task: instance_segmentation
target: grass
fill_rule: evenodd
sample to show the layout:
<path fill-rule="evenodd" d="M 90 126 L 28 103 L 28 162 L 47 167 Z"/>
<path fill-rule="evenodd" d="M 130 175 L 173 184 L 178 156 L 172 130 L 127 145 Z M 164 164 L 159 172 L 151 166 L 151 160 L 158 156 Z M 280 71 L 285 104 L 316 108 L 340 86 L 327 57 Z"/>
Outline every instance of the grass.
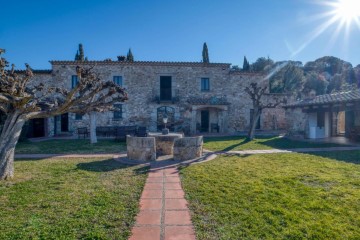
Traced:
<path fill-rule="evenodd" d="M 73 139 L 69 140 L 50 140 L 38 142 L 33 142 L 27 141 L 23 142 L 19 142 L 16 147 L 16 154 L 61 154 L 65 153 L 72 154 L 79 154 L 84 153 L 88 154 L 97 153 L 118 153 L 126 150 L 126 142 L 118 142 L 114 140 L 100 140 L 95 144 L 90 144 L 90 140 L 78 139 Z"/>
<path fill-rule="evenodd" d="M 0 232 L 0 239 L 127 239 L 130 234 L 134 219 L 138 211 L 138 203 L 145 181 L 147 168 L 127 167 L 111 159 L 47 159 L 43 160 L 27 160 L 15 161 L 15 180 L 0 182 L 0 213 L 1 217 Z"/>
<path fill-rule="evenodd" d="M 182 182 L 189 204 L 198 239 L 352 239 L 360 239 L 360 151 L 351 151 L 347 152 L 336 152 L 318 153 L 314 155 L 296 153 L 292 154 L 277 154 L 242 156 L 222 156 L 210 162 L 195 165 L 182 169 Z"/>
<path fill-rule="evenodd" d="M 204 148 L 209 150 L 216 151 L 244 150 L 261 150 L 272 149 L 276 148 L 279 149 L 302 148 L 313 148 L 332 147 L 345 146 L 332 143 L 313 143 L 302 141 L 296 141 L 285 138 L 279 137 L 258 137 L 252 141 L 248 141 L 245 137 L 232 136 L 230 137 L 208 137 L 204 138 Z"/>

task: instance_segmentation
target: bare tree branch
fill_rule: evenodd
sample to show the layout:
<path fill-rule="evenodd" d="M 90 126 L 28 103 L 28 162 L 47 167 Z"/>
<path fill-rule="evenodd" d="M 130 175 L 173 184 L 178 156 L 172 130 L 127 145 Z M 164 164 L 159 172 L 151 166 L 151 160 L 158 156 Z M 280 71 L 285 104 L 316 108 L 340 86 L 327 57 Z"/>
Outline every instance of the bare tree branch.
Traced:
<path fill-rule="evenodd" d="M 92 111 L 104 111 L 111 110 L 114 103 L 123 102 L 128 99 L 125 90 L 111 81 L 103 81 L 98 75 L 93 72 L 95 65 L 87 69 L 77 66 L 76 69 L 79 79 L 77 86 L 70 90 L 53 86 L 46 86 L 42 83 L 33 82 L 33 73 L 29 65 L 25 63 L 26 69 L 24 73 L 16 73 L 14 64 L 8 71 L 9 63 L 1 56 L 6 50 L 0 49 L 0 110 L 6 114 L 6 120 L 0 136 L 0 180 L 13 177 L 13 160 L 15 147 L 25 121 L 34 118 L 44 118 L 62 114 L 67 112 L 84 113 Z"/>

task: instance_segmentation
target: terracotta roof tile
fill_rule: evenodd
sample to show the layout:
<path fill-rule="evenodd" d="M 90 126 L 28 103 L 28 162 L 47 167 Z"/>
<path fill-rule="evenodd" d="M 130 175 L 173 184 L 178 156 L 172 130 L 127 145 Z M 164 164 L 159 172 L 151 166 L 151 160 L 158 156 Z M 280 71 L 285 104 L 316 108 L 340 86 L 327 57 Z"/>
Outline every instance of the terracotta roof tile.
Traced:
<path fill-rule="evenodd" d="M 84 62 L 78 61 L 58 61 L 54 60 L 49 62 L 53 65 L 131 65 L 152 66 L 181 66 L 208 67 L 217 67 L 230 68 L 231 63 L 212 63 L 192 62 L 175 62 L 153 61 L 136 61 L 132 62 L 124 61 L 88 61 Z"/>
<path fill-rule="evenodd" d="M 294 103 L 288 104 L 284 107 L 288 107 L 290 108 L 307 106 L 316 105 L 330 104 L 337 103 L 345 103 L 349 102 L 360 101 L 360 90 L 358 89 L 356 90 L 349 91 L 343 92 L 339 92 L 335 93 L 316 96 L 315 98 L 302 100 Z"/>
<path fill-rule="evenodd" d="M 35 74 L 51 74 L 52 72 L 52 70 L 48 69 L 42 69 L 38 70 L 33 70 L 31 71 Z M 26 70 L 15 70 L 15 73 L 21 74 L 25 73 Z"/>

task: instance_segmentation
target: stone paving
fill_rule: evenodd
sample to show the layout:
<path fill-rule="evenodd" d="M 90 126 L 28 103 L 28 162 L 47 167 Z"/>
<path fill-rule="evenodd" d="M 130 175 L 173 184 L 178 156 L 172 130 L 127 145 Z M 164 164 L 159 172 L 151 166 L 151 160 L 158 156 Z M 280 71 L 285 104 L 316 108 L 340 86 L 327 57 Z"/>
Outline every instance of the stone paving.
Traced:
<path fill-rule="evenodd" d="M 162 161 L 151 163 L 151 167 L 140 201 L 140 211 L 136 219 L 136 223 L 132 230 L 132 236 L 128 239 L 133 240 L 189 240 L 196 239 L 194 229 L 191 220 L 190 214 L 181 184 L 179 174 L 177 167 L 177 162 Z"/>

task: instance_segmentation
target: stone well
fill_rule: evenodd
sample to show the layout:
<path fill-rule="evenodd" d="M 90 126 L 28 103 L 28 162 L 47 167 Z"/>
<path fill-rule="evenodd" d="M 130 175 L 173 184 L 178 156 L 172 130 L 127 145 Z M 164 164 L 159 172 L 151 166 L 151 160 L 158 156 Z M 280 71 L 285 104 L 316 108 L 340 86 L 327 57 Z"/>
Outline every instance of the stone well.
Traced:
<path fill-rule="evenodd" d="M 203 139 L 202 135 L 197 137 L 187 137 L 183 138 L 175 139 L 174 144 L 174 152 L 173 150 L 174 160 L 176 160 L 182 161 L 194 159 L 202 156 L 203 143 Z"/>
<path fill-rule="evenodd" d="M 164 135 L 160 133 L 151 133 L 148 135 L 155 138 L 156 146 L 156 152 L 158 156 L 161 155 L 173 155 L 174 141 L 183 137 L 183 135 L 178 133 L 171 133 Z"/>
<path fill-rule="evenodd" d="M 127 153 L 128 159 L 132 160 L 145 161 L 155 161 L 156 159 L 156 149 L 155 138 L 153 137 L 134 137 L 127 135 L 126 139 L 127 145 Z"/>

